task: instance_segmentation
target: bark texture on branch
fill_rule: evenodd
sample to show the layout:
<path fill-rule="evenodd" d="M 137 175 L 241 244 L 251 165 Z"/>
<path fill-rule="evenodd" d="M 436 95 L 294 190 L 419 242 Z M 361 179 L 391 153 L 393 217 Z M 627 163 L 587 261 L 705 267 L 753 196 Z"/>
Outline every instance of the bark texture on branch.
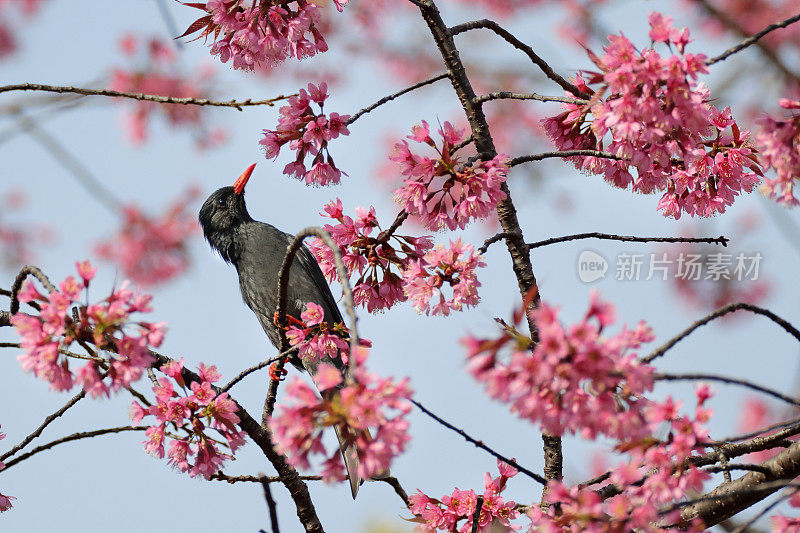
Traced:
<path fill-rule="evenodd" d="M 481 158 L 487 160 L 495 157 L 497 153 L 482 106 L 473 89 L 450 32 L 433 0 L 422 0 L 417 4 L 438 48 L 450 75 L 450 79 L 467 117 L 476 148 Z M 512 262 L 512 268 L 516 277 L 521 295 L 525 302 L 527 294 L 534 293 L 529 307 L 537 307 L 540 299 L 527 244 L 525 242 L 514 205 L 507 184 L 503 183 L 501 188 L 507 197 L 497 205 L 497 213 L 502 229 L 508 236 L 505 240 Z M 544 474 L 546 479 L 561 479 L 563 458 L 560 437 L 544 434 L 545 458 Z M 535 325 L 528 316 L 528 322 L 533 340 L 537 340 Z"/>
<path fill-rule="evenodd" d="M 705 496 L 710 498 L 685 507 L 680 513 L 685 525 L 697 518 L 702 519 L 706 527 L 711 527 L 737 514 L 748 507 L 761 501 L 771 494 L 777 491 L 787 484 L 800 475 L 800 443 L 796 443 L 776 456 L 764 462 L 765 472 L 751 472 L 729 483 L 724 483 Z M 763 490 L 759 490 L 759 485 L 769 483 Z"/>

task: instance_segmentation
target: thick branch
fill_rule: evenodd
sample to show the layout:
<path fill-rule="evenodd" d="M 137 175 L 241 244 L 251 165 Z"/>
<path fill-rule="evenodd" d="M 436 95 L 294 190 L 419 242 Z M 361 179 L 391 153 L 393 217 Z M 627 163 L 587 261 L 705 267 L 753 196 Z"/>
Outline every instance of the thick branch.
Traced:
<path fill-rule="evenodd" d="M 707 495 L 710 499 L 686 506 L 680 513 L 685 525 L 697 518 L 703 520 L 705 527 L 711 527 L 762 500 L 769 495 L 779 490 L 800 474 L 800 443 L 795 443 L 791 447 L 761 464 L 767 470 L 763 472 L 751 472 L 729 483 L 722 484 Z M 759 486 L 766 483 L 770 484 L 759 491 Z"/>
<path fill-rule="evenodd" d="M 282 95 L 266 100 L 256 100 L 248 99 L 240 101 L 235 100 L 225 101 L 216 101 L 207 99 L 191 98 L 181 98 L 166 96 L 124 92 L 105 89 L 93 89 L 68 86 L 58 86 L 30 83 L 24 83 L 0 86 L 0 93 L 15 91 L 34 91 L 60 93 L 70 93 L 88 96 L 102 96 L 154 102 L 164 104 L 193 105 L 199 106 L 230 107 L 242 111 L 242 107 L 267 105 L 272 107 L 277 102 L 288 98 L 288 96 Z"/>
<path fill-rule="evenodd" d="M 419 5 L 421 14 L 429 29 L 451 76 L 451 82 L 458 96 L 470 125 L 471 132 L 478 154 L 485 160 L 492 159 L 497 153 L 480 101 L 476 103 L 476 95 L 467 74 L 453 39 L 455 33 L 481 27 L 492 29 L 525 53 L 546 72 L 550 73 L 551 79 L 561 80 L 561 84 L 569 90 L 577 89 L 559 76 L 528 47 L 491 21 L 478 21 L 461 25 L 452 29 L 447 28 L 433 0 L 420 0 Z M 501 189 L 507 197 L 498 203 L 497 213 L 503 232 L 507 233 L 506 243 L 511 259 L 513 269 L 523 301 L 531 294 L 530 307 L 538 306 L 540 297 L 529 254 L 507 183 L 503 183 Z M 558 479 L 562 478 L 561 443 L 557 436 L 552 439 L 545 439 L 545 444 L 552 449 L 545 453 L 546 461 L 544 471 L 546 479 Z M 538 339 L 534 322 L 526 312 L 532 340 Z M 578 90 L 574 95 L 589 98 Z"/>

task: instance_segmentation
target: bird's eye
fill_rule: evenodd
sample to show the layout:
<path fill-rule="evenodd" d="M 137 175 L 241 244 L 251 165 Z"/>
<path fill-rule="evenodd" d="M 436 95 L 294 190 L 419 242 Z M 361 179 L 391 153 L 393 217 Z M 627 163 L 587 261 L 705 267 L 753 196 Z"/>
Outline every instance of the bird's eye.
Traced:
<path fill-rule="evenodd" d="M 219 197 L 217 200 L 217 205 L 220 206 L 225 206 L 226 204 L 226 199 L 223 197 Z"/>

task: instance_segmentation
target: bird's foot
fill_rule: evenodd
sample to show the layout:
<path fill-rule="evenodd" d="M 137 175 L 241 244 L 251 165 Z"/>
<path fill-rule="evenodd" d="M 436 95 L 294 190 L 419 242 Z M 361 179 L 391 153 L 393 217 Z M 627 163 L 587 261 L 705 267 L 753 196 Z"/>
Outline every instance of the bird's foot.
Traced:
<path fill-rule="evenodd" d="M 272 381 L 280 381 L 284 380 L 288 372 L 285 368 L 281 367 L 279 369 L 279 363 L 273 363 L 269 368 L 269 375 Z"/>

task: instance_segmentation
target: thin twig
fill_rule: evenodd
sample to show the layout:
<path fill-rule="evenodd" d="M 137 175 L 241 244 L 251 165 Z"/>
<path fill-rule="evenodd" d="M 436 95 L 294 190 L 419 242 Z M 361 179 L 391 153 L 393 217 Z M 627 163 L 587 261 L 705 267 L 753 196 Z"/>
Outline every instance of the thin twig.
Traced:
<path fill-rule="evenodd" d="M 270 483 L 263 481 L 263 475 L 261 483 L 270 518 L 272 533 L 279 533 L 279 529 L 277 513 L 277 507 L 273 497 L 272 496 L 270 487 Z"/>
<path fill-rule="evenodd" d="M 712 466 L 703 468 L 703 471 L 713 473 L 717 473 L 721 472 L 729 474 L 730 471 L 751 471 L 765 473 L 769 473 L 769 470 L 758 464 L 732 464 L 727 464 Z M 733 480 L 729 479 L 725 480 L 729 482 Z"/>
<path fill-rule="evenodd" d="M 455 432 L 472 444 L 520 471 L 543 485 L 547 485 L 547 480 L 543 477 L 518 464 L 517 462 L 502 455 L 490 448 L 481 441 L 470 436 L 465 431 L 454 426 L 429 410 L 417 401 L 412 399 L 411 402 L 425 414 L 443 426 Z"/>
<path fill-rule="evenodd" d="M 674 237 L 648 237 L 626 236 L 608 234 L 596 232 L 583 233 L 547 239 L 527 244 L 531 249 L 567 241 L 595 238 L 603 240 L 610 240 L 626 242 L 650 242 L 673 243 L 683 242 L 684 243 L 704 243 L 721 245 L 726 247 L 730 240 L 722 236 L 715 238 L 710 237 L 704 238 Z"/>
<path fill-rule="evenodd" d="M 28 276 L 33 276 L 42 283 L 49 293 L 58 291 L 49 279 L 38 267 L 30 265 L 25 265 L 20 271 L 16 277 L 11 289 L 11 299 L 9 311 L 11 315 L 18 313 L 20 303 L 18 299 L 18 294 L 22 287 L 23 283 Z"/>
<path fill-rule="evenodd" d="M 670 349 L 697 329 L 702 326 L 716 319 L 726 315 L 740 310 L 744 310 L 765 316 L 780 326 L 788 333 L 800 342 L 800 331 L 787 321 L 779 316 L 768 310 L 748 303 L 741 302 L 727 305 L 713 312 L 697 321 L 642 360 L 645 363 L 650 363 L 657 358 L 662 356 Z"/>
<path fill-rule="evenodd" d="M 73 441 L 109 434 L 119 433 L 129 431 L 143 431 L 147 429 L 147 426 L 120 426 L 122 427 L 108 428 L 84 432 L 78 432 L 37 447 L 5 463 L 5 467 L 4 471 L 25 460 L 32 456 L 52 448 L 58 445 Z"/>
<path fill-rule="evenodd" d="M 557 102 L 568 103 L 578 105 L 584 105 L 589 102 L 586 100 L 563 96 L 546 96 L 535 93 L 515 93 L 507 91 L 500 91 L 477 96 L 475 102 L 479 103 L 503 99 L 528 100 L 534 100 L 544 102 Z"/>
<path fill-rule="evenodd" d="M 704 8 L 706 12 L 716 18 L 725 26 L 730 30 L 738 34 L 742 37 L 749 39 L 750 35 L 740 24 L 725 11 L 716 7 L 708 0 L 694 0 Z M 758 47 L 766 58 L 786 77 L 790 80 L 796 82 L 800 79 L 797 74 L 791 71 L 782 61 L 774 49 L 757 40 L 754 42 Z"/>
<path fill-rule="evenodd" d="M 363 115 L 370 112 L 376 108 L 397 98 L 409 92 L 449 77 L 449 73 L 442 73 L 440 74 L 405 88 L 390 95 L 384 97 L 371 105 L 360 110 L 353 114 L 346 124 L 350 125 Z"/>
<path fill-rule="evenodd" d="M 85 396 L 85 391 L 81 391 L 55 412 L 45 418 L 41 425 L 18 444 L 5 453 L 0 456 L 0 462 L 15 454 L 29 444 L 34 439 L 40 435 L 48 425 L 61 416 Z"/>
<path fill-rule="evenodd" d="M 224 481 L 230 484 L 241 482 L 264 483 L 270 483 L 281 482 L 282 480 L 280 476 L 247 475 L 233 476 L 229 476 L 220 471 L 211 475 L 209 479 L 211 480 Z M 299 478 L 305 481 L 321 481 L 323 476 L 317 475 L 307 475 L 305 476 L 299 476 Z"/>
<path fill-rule="evenodd" d="M 185 98 L 137 93 L 124 92 L 105 89 L 93 89 L 68 86 L 59 86 L 31 83 L 24 83 L 0 86 L 0 93 L 15 91 L 33 91 L 63 93 L 72 93 L 87 96 L 102 96 L 123 98 L 167 104 L 207 106 L 220 107 L 229 107 L 242 111 L 242 107 L 255 106 L 274 106 L 275 103 L 286 99 L 290 96 L 282 95 L 273 98 L 262 100 L 255 100 L 251 99 L 241 100 L 218 101 L 206 99 L 193 98 L 189 97 Z"/>
<path fill-rule="evenodd" d="M 500 232 L 489 238 L 485 240 L 484 244 L 478 248 L 477 253 L 480 254 L 485 254 L 487 251 L 489 246 L 499 241 L 507 238 L 513 236 L 518 236 L 520 232 Z"/>
<path fill-rule="evenodd" d="M 775 30 L 784 28 L 796 22 L 800 21 L 800 13 L 780 22 L 771 24 L 752 36 L 748 37 L 736 45 L 726 50 L 722 53 L 707 61 L 705 65 L 710 66 L 726 59 L 730 56 L 758 42 L 761 38 Z M 715 12 L 711 14 L 717 14 Z"/>
<path fill-rule="evenodd" d="M 734 385 L 738 385 L 765 394 L 794 406 L 800 406 L 800 401 L 763 386 L 742 379 L 712 374 L 694 373 L 682 374 L 658 373 L 653 376 L 655 380 L 668 381 L 710 381 Z"/>
<path fill-rule="evenodd" d="M 399 496 L 404 503 L 406 507 L 410 507 L 411 504 L 408 496 L 397 478 L 392 476 L 385 476 L 387 477 L 376 478 L 368 481 L 385 482 L 393 488 L 395 493 Z"/>
<path fill-rule="evenodd" d="M 296 346 L 291 348 L 277 356 L 252 366 L 249 368 L 242 371 L 219 390 L 222 392 L 226 392 L 243 379 L 250 374 L 281 360 L 284 359 L 293 352 L 297 350 Z"/>
<path fill-rule="evenodd" d="M 448 28 L 450 34 L 453 36 L 463 32 L 481 28 L 491 30 L 510 44 L 527 55 L 531 61 L 539 67 L 547 77 L 572 94 L 577 97 L 588 99 L 592 97 L 587 94 L 558 74 L 551 68 L 549 64 L 536 54 L 530 46 L 525 44 L 508 31 L 495 22 L 487 19 L 483 19 L 464 23 Z"/>
<path fill-rule="evenodd" d="M 610 153 L 594 150 L 587 149 L 585 150 L 570 150 L 547 152 L 517 157 L 513 158 L 508 161 L 508 166 L 512 167 L 523 163 L 542 160 L 550 158 L 562 158 L 578 156 L 594 157 L 617 160 L 626 160 L 627 158 Z"/>

